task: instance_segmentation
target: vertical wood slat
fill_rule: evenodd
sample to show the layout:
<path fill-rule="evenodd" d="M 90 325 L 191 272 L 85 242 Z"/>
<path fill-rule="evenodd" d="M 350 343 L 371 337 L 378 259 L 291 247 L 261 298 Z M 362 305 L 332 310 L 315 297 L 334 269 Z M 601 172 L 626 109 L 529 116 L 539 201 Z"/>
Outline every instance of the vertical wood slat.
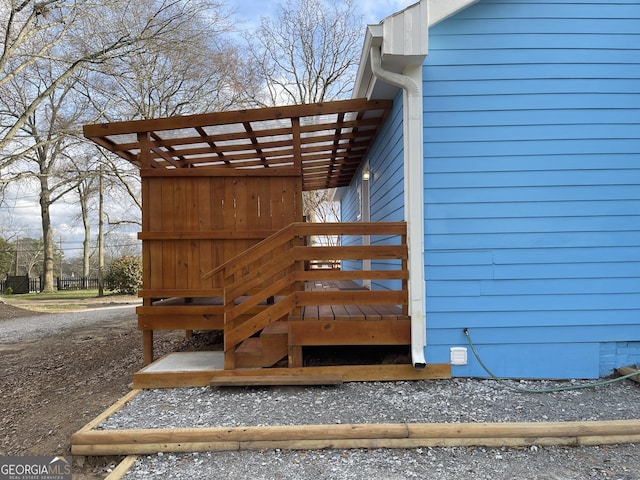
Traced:
<path fill-rule="evenodd" d="M 143 178 L 142 188 L 143 200 L 143 232 L 150 232 L 163 229 L 162 192 L 162 183 L 155 179 Z M 143 242 L 143 247 L 148 244 L 149 256 L 147 269 L 143 264 L 143 288 L 162 288 L 163 282 L 163 242 L 159 241 Z"/>
<path fill-rule="evenodd" d="M 152 205 L 148 179 L 141 179 L 142 215 L 142 232 L 150 232 L 152 223 L 149 218 L 151 211 L 144 207 Z M 142 282 L 142 287 L 146 289 L 151 288 L 151 275 L 152 267 L 151 246 L 150 242 L 142 242 L 142 271 L 143 275 Z"/>
<path fill-rule="evenodd" d="M 214 207 L 211 195 L 211 183 L 209 179 L 205 178 L 198 178 L 196 182 L 198 221 L 198 231 L 206 232 L 213 230 L 212 217 L 212 211 Z M 194 282 L 194 285 L 198 285 L 206 288 L 213 288 L 213 279 L 202 279 L 202 275 L 214 267 L 213 256 L 214 241 L 200 241 L 198 244 L 198 267 L 197 271 L 198 277 L 198 282 Z"/>
<path fill-rule="evenodd" d="M 162 197 L 161 201 L 162 219 L 162 231 L 175 232 L 175 208 L 174 177 L 161 178 Z M 176 269 L 175 242 L 171 240 L 162 241 L 163 250 L 162 251 L 162 263 L 163 269 L 162 274 L 162 286 L 176 286 Z"/>
<path fill-rule="evenodd" d="M 193 231 L 194 226 L 188 224 L 188 220 L 187 187 L 185 180 L 192 186 L 192 179 L 188 178 L 175 178 L 173 183 L 174 185 L 174 232 Z M 189 251 L 190 247 L 189 242 L 179 241 L 173 241 L 175 260 L 175 283 L 176 287 L 188 287 L 189 273 Z"/>
<path fill-rule="evenodd" d="M 251 187 L 255 185 L 256 178 L 241 177 L 237 179 L 236 190 L 236 210 L 235 227 L 236 231 L 251 231 L 255 229 L 256 209 L 254 205 L 255 201 L 255 190 Z M 255 243 L 249 240 L 244 239 L 235 242 L 236 246 L 236 256 L 247 249 Z"/>
<path fill-rule="evenodd" d="M 274 220 L 271 214 L 271 209 L 272 187 L 275 182 L 260 181 L 262 179 L 256 179 L 256 189 L 255 187 L 256 195 L 256 228 L 259 230 L 271 230 L 275 229 L 273 224 Z"/>
<path fill-rule="evenodd" d="M 299 116 L 291 118 L 292 128 L 292 140 L 294 163 L 294 167 L 299 168 L 302 175 L 302 166 L 301 143 L 300 120 Z"/>
<path fill-rule="evenodd" d="M 271 182 L 270 203 L 271 226 L 275 230 L 285 227 L 282 217 L 283 217 L 283 208 L 285 200 L 283 195 L 285 180 L 281 178 L 273 178 Z"/>
<path fill-rule="evenodd" d="M 217 178 L 213 177 L 209 179 L 209 193 L 211 200 L 211 226 L 214 231 L 227 228 L 226 211 L 226 180 L 223 178 Z M 226 258 L 232 258 L 226 256 L 225 248 L 226 240 L 214 240 L 210 244 L 212 261 L 213 267 L 224 262 Z M 221 287 L 221 282 L 216 278 L 211 278 L 212 285 L 215 287 Z"/>
<path fill-rule="evenodd" d="M 198 178 L 194 178 L 185 190 L 186 195 L 187 209 L 186 215 L 189 231 L 200 231 L 199 194 L 199 184 L 202 179 Z M 193 289 L 200 287 L 201 266 L 200 249 L 201 245 L 201 241 L 190 240 L 189 243 L 187 259 L 187 267 L 188 279 L 187 288 Z"/>
<path fill-rule="evenodd" d="M 236 207 L 235 192 L 237 181 L 236 183 L 237 178 L 223 178 L 221 180 L 224 186 L 222 191 L 224 195 L 223 210 L 223 230 L 236 230 L 235 215 L 236 217 Z M 236 247 L 236 242 L 225 240 L 223 242 L 223 259 L 233 258 L 238 253 Z"/>

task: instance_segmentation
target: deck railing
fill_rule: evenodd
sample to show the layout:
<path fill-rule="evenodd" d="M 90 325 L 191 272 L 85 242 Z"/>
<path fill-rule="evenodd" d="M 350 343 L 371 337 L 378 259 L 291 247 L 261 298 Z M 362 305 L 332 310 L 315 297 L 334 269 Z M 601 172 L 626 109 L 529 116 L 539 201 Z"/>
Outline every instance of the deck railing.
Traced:
<path fill-rule="evenodd" d="M 407 266 L 406 223 L 400 222 L 359 223 L 293 223 L 205 275 L 209 277 L 216 275 L 222 276 L 224 296 L 224 334 L 225 368 L 235 369 L 235 349 L 242 342 L 271 324 L 292 315 L 302 316 L 302 308 L 329 305 L 399 305 L 406 314 L 408 304 L 407 285 L 408 274 Z M 359 282 L 367 280 L 386 284 L 385 288 L 373 290 L 304 291 L 305 282 L 340 281 L 347 280 Z M 319 262 L 364 264 L 364 260 L 371 260 L 372 269 L 309 269 L 308 265 Z M 341 238 L 340 246 L 307 246 L 307 237 L 332 234 Z"/>

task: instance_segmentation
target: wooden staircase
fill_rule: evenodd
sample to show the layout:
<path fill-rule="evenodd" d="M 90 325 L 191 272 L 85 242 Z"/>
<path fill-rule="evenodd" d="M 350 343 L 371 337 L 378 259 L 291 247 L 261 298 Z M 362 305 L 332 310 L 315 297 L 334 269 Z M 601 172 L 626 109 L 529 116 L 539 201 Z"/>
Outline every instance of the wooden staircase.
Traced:
<path fill-rule="evenodd" d="M 235 350 L 235 364 L 236 368 L 253 368 L 270 367 L 276 364 L 288 355 L 288 333 L 289 327 L 287 321 L 279 321 L 265 327 L 258 336 L 251 337 L 243 341 Z"/>
<path fill-rule="evenodd" d="M 286 357 L 288 367 L 303 367 L 302 350 L 304 346 L 357 345 L 410 345 L 410 320 L 408 315 L 406 223 L 402 222 L 380 223 L 293 223 L 205 275 L 206 278 L 220 274 L 223 287 L 225 369 L 272 367 Z M 349 261 L 349 267 L 363 264 L 366 259 L 371 261 L 372 269 L 311 269 L 308 265 Z M 331 235 L 340 237 L 340 246 L 309 246 L 308 238 L 314 235 Z M 370 280 L 377 288 L 371 290 L 362 288 L 344 288 L 339 285 L 353 285 L 364 280 Z M 376 242 L 366 242 L 371 236 L 375 236 Z"/>

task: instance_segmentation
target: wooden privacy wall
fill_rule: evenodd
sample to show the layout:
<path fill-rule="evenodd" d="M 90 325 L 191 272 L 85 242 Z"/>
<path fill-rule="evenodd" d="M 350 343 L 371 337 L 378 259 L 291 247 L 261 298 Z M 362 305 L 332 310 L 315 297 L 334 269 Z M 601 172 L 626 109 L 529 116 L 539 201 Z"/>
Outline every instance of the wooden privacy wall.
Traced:
<path fill-rule="evenodd" d="M 158 175 L 142 170 L 143 228 L 139 236 L 143 241 L 143 297 L 196 296 L 210 296 L 213 292 L 204 290 L 221 288 L 219 277 L 203 279 L 203 275 L 285 226 L 302 219 L 301 176 L 270 176 L 263 168 L 258 176 L 248 176 L 248 171 L 225 172 L 224 176 L 216 176 L 210 171 L 203 176 L 204 170 L 192 169 L 187 176 L 185 170 L 165 171 Z M 189 289 L 189 295 L 179 291 Z M 274 167 L 272 175 L 278 172 Z"/>

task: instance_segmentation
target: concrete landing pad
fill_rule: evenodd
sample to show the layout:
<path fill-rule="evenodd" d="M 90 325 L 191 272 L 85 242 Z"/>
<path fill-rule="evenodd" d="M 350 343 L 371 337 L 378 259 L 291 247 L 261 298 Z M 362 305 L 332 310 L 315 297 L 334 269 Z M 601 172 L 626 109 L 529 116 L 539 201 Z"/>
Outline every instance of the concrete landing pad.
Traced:
<path fill-rule="evenodd" d="M 193 372 L 198 372 L 224 369 L 224 352 L 209 351 L 203 352 L 178 352 L 169 354 L 157 360 L 140 371 L 146 373 Z"/>

